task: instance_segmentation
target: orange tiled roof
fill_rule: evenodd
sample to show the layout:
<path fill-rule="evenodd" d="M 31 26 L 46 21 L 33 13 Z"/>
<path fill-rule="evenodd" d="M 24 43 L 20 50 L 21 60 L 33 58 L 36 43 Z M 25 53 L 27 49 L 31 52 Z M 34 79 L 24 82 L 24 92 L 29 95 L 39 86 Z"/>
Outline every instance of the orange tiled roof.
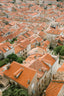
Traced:
<path fill-rule="evenodd" d="M 45 55 L 41 57 L 41 59 L 42 61 L 51 65 L 53 65 L 55 63 L 55 59 L 49 54 L 45 54 Z"/>
<path fill-rule="evenodd" d="M 28 57 L 27 58 L 25 61 L 27 62 L 31 61 L 37 58 L 42 56 L 41 54 L 36 53 L 32 55 L 31 55 Z M 35 57 L 36 57 L 36 58 L 35 58 Z"/>
<path fill-rule="evenodd" d="M 28 66 L 28 67 L 33 69 L 37 71 L 37 77 L 40 77 L 44 75 L 44 72 L 49 70 L 51 68 L 39 59 L 40 58 L 42 57 L 36 58 L 38 57 L 30 58 L 29 59 L 30 55 L 28 58 L 28 61 L 26 58 L 24 65 L 24 66 Z M 32 56 L 33 56 L 33 55 L 32 54 Z"/>
<path fill-rule="evenodd" d="M 51 82 L 46 90 L 46 96 L 58 96 L 58 94 L 60 91 L 63 85 L 63 83 Z"/>
<path fill-rule="evenodd" d="M 14 45 L 15 50 L 15 54 L 16 54 L 23 50 L 27 48 L 27 47 L 30 43 L 31 42 L 27 39 L 23 40 L 18 43 L 20 44 Z"/>
<path fill-rule="evenodd" d="M 8 43 L 10 42 L 4 42 L 6 43 L 1 43 L 0 45 L 0 49 L 3 53 L 7 52 L 6 49 L 11 50 L 13 48 L 12 44 Z"/>
<path fill-rule="evenodd" d="M 14 61 L 11 63 L 11 64 L 9 69 L 5 71 L 4 72 L 5 75 L 11 79 L 15 81 L 26 88 L 28 88 L 29 84 L 28 85 L 28 80 L 30 80 L 30 82 L 31 82 L 36 73 L 36 71 L 32 69 L 26 67 Z M 19 73 L 22 71 L 23 71 L 18 78 L 15 78 L 16 74 L 17 76 L 19 71 Z"/>
<path fill-rule="evenodd" d="M 60 40 L 62 43 L 64 40 L 64 36 L 59 36 L 55 38 L 57 39 L 55 40 Z"/>
<path fill-rule="evenodd" d="M 57 71 L 59 72 L 60 70 L 60 72 L 64 72 L 64 63 Z"/>
<path fill-rule="evenodd" d="M 42 30 L 40 33 L 39 31 L 39 35 L 42 37 L 45 37 L 46 36 L 46 32 L 45 34 Z"/>
<path fill-rule="evenodd" d="M 52 29 L 51 27 L 51 31 L 50 29 L 47 33 L 52 34 L 59 35 L 63 32 L 61 30 L 57 29 Z"/>

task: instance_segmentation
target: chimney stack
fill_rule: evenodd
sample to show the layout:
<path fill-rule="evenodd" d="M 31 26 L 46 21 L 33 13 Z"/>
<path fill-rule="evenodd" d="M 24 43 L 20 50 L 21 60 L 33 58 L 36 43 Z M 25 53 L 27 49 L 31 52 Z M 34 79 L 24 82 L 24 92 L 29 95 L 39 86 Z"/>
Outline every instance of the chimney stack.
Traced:
<path fill-rule="evenodd" d="M 46 96 L 46 90 L 44 90 L 43 96 Z"/>

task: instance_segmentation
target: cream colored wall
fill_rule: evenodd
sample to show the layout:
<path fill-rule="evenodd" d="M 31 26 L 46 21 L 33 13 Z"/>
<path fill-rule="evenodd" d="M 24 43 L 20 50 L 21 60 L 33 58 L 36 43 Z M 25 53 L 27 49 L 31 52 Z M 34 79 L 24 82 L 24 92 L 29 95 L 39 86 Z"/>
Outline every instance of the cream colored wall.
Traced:
<path fill-rule="evenodd" d="M 64 96 L 64 85 L 63 85 L 60 91 L 57 96 Z"/>
<path fill-rule="evenodd" d="M 51 78 L 51 68 L 49 71 L 44 73 L 43 77 L 39 80 L 38 85 L 38 93 L 41 94 L 42 90 L 43 90 L 47 87 L 45 86 L 48 86 L 49 83 Z M 40 88 L 41 90 L 39 92 L 39 86 L 40 84 Z M 42 81 L 43 81 L 43 82 L 42 83 Z"/>
<path fill-rule="evenodd" d="M 37 85 L 37 72 L 34 77 L 29 86 L 28 89 L 29 96 L 36 96 L 37 96 L 38 92 L 37 91 L 38 86 Z M 34 89 L 35 93 L 34 95 L 32 93 L 32 92 Z"/>
<path fill-rule="evenodd" d="M 15 53 L 14 48 L 13 48 L 5 53 L 4 54 L 4 58 L 5 58 L 10 54 Z"/>

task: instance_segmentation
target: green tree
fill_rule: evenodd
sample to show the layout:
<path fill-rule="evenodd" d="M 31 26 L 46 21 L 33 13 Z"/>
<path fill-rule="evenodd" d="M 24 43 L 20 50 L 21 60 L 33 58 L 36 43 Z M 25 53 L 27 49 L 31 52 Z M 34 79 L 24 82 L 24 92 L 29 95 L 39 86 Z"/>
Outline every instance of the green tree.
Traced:
<path fill-rule="evenodd" d="M 39 41 L 38 46 L 40 46 L 41 45 Z"/>
<path fill-rule="evenodd" d="M 60 55 L 63 56 L 64 56 L 64 46 L 63 46 L 60 51 Z"/>
<path fill-rule="evenodd" d="M 9 61 L 9 59 L 7 58 L 3 59 L 5 60 L 5 64 L 7 64 Z"/>
<path fill-rule="evenodd" d="M 9 57 L 10 62 L 15 61 L 17 61 L 18 58 L 16 54 L 13 53 L 7 56 L 8 59 Z"/>
<path fill-rule="evenodd" d="M 17 62 L 22 63 L 23 62 L 22 58 L 18 57 Z"/>
<path fill-rule="evenodd" d="M 15 61 L 19 63 L 20 63 L 24 62 L 22 61 L 26 59 L 23 57 L 19 57 L 15 54 L 13 53 L 7 56 L 7 58 L 8 58 L 10 62 Z"/>
<path fill-rule="evenodd" d="M 59 46 L 54 49 L 54 50 L 56 54 L 60 53 L 60 51 L 62 47 L 63 46 Z"/>
<path fill-rule="evenodd" d="M 24 89 L 13 84 L 14 85 L 11 85 L 8 89 L 4 91 L 2 96 L 28 96 L 28 94 L 27 90 Z"/>

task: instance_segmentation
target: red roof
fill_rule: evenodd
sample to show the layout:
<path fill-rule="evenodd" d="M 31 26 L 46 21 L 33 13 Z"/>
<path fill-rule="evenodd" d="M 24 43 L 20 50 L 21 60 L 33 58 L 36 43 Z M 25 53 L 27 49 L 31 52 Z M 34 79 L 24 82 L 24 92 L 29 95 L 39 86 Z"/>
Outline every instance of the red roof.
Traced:
<path fill-rule="evenodd" d="M 5 75 L 11 79 L 15 81 L 26 88 L 28 88 L 29 84 L 28 85 L 28 80 L 30 80 L 30 83 L 34 77 L 36 73 L 36 71 L 32 69 L 26 67 L 14 61 L 11 63 L 11 64 L 9 69 L 4 72 Z M 20 75 L 20 76 L 17 75 L 21 74 Z M 18 78 L 14 78 L 17 77 L 18 76 Z"/>
<path fill-rule="evenodd" d="M 64 64 L 56 71 L 60 72 L 64 72 Z"/>
<path fill-rule="evenodd" d="M 52 65 L 55 63 L 55 59 L 49 54 L 45 54 L 45 55 L 41 57 L 41 60 L 46 63 Z"/>
<path fill-rule="evenodd" d="M 51 82 L 46 90 L 46 96 L 58 96 L 58 94 L 60 91 L 63 85 L 63 83 Z"/>

